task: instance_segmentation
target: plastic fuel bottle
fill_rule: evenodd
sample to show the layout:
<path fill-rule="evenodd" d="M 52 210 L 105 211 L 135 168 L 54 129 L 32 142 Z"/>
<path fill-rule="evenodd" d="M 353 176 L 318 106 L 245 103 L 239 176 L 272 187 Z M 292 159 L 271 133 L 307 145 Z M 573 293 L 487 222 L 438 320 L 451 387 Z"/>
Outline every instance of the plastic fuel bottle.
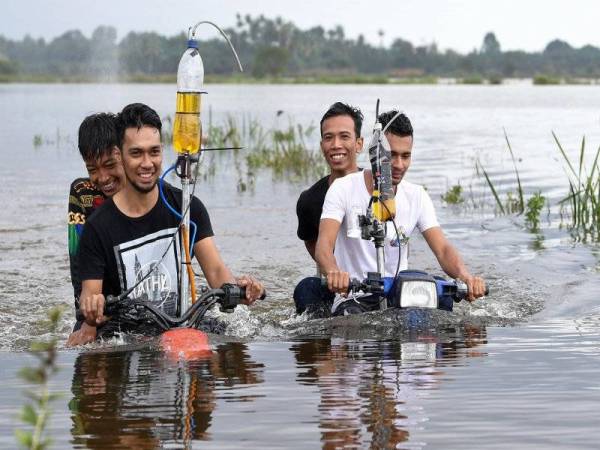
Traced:
<path fill-rule="evenodd" d="M 395 217 L 396 212 L 395 203 L 395 196 L 392 182 L 391 167 L 391 152 L 389 144 L 383 132 L 381 123 L 376 122 L 373 132 L 373 136 L 369 145 L 369 157 L 371 162 L 374 185 L 374 196 L 378 195 L 379 199 L 373 203 L 372 209 L 374 217 L 383 222 L 391 220 Z"/>
<path fill-rule="evenodd" d="M 188 43 L 188 47 L 180 59 L 177 75 L 177 87 L 176 110 L 173 132 L 173 146 L 175 151 L 180 154 L 194 154 L 199 152 L 201 145 L 201 124 L 200 119 L 201 95 L 203 91 L 204 71 L 203 61 L 198 50 L 198 41 L 191 39 Z"/>

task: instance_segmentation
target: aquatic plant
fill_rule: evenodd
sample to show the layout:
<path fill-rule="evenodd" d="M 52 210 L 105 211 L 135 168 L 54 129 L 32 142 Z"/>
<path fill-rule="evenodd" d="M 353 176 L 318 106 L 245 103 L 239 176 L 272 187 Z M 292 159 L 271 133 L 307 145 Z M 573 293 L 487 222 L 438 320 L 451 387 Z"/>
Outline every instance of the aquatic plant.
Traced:
<path fill-rule="evenodd" d="M 279 128 L 265 129 L 256 118 L 242 118 L 241 121 L 229 114 L 221 125 L 214 125 L 210 119 L 204 141 L 206 147 L 244 147 L 244 150 L 233 150 L 234 165 L 238 178 L 238 190 L 242 192 L 253 186 L 257 171 L 264 169 L 270 169 L 275 179 L 280 180 L 284 179 L 292 181 L 316 177 L 324 174 L 327 168 L 326 164 L 320 153 L 309 148 L 306 141 L 311 138 L 315 130 L 314 126 L 305 127 L 300 124 L 294 124 L 290 121 L 287 127 Z M 246 154 L 245 158 L 241 158 L 241 152 Z"/>
<path fill-rule="evenodd" d="M 525 218 L 525 223 L 527 227 L 531 232 L 535 232 L 539 231 L 540 215 L 542 209 L 543 209 L 546 200 L 544 196 L 538 191 L 532 196 L 528 199 L 526 207 Z"/>
<path fill-rule="evenodd" d="M 30 389 L 25 392 L 30 401 L 21 409 L 21 420 L 34 429 L 26 430 L 16 429 L 15 434 L 21 447 L 32 450 L 41 450 L 47 448 L 51 443 L 51 439 L 45 436 L 45 430 L 50 414 L 50 402 L 61 395 L 50 393 L 48 383 L 49 379 L 58 369 L 56 364 L 57 348 L 57 338 L 53 337 L 48 341 L 36 341 L 31 344 L 30 351 L 39 361 L 39 367 L 24 367 L 19 373 L 20 378 L 33 385 L 37 385 L 36 389 Z M 49 311 L 47 324 L 50 332 L 54 337 L 57 331 L 62 311 L 61 307 L 54 307 Z"/>
<path fill-rule="evenodd" d="M 585 168 L 585 150 L 586 142 L 584 136 L 581 143 L 577 168 L 573 165 L 555 133 L 551 132 L 561 154 L 566 162 L 567 168 L 566 172 L 569 180 L 569 195 L 559 201 L 561 208 L 561 217 L 565 212 L 572 218 L 568 228 L 583 241 L 591 240 L 596 242 L 600 240 L 600 169 L 597 164 L 600 154 L 600 148 L 596 151 L 590 171 Z"/>
<path fill-rule="evenodd" d="M 42 146 L 47 146 L 54 145 L 58 150 L 62 146 L 73 145 L 73 140 L 70 134 L 66 134 L 68 135 L 61 134 L 61 131 L 59 127 L 56 128 L 56 133 L 54 136 L 38 134 L 34 134 L 32 141 L 34 148 L 38 148 Z"/>
<path fill-rule="evenodd" d="M 516 181 L 516 196 L 513 196 L 512 191 L 508 191 L 506 195 L 507 197 L 504 205 L 495 187 L 488 174 L 480 162 L 475 163 L 480 167 L 488 185 L 493 195 L 499 210 L 502 215 L 515 213 L 520 214 L 524 213 L 525 207 L 524 194 L 512 146 L 508 137 L 506 130 L 504 129 L 503 131 L 508 150 L 509 150 L 514 169 Z"/>
<path fill-rule="evenodd" d="M 448 204 L 456 205 L 465 202 L 462 194 L 463 189 L 460 183 L 449 188 L 445 194 L 441 195 L 441 199 Z"/>
<path fill-rule="evenodd" d="M 314 174 L 319 175 L 324 174 L 326 166 L 320 153 L 310 150 L 307 146 L 305 141 L 314 131 L 314 127 L 305 128 L 299 124 L 295 125 L 291 124 L 284 130 L 272 130 L 270 134 L 271 140 L 271 145 L 264 147 L 258 152 L 250 153 L 247 158 L 248 166 L 256 169 L 266 167 L 271 168 L 275 177 L 279 179 L 289 176 L 296 179 L 302 179 L 307 178 Z"/>

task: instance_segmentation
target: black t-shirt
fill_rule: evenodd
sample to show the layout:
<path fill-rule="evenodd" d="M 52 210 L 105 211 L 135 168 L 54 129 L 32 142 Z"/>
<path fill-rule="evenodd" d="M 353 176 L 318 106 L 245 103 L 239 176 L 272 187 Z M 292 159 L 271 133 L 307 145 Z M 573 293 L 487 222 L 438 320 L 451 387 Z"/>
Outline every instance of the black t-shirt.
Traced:
<path fill-rule="evenodd" d="M 81 280 L 99 279 L 103 280 L 103 295 L 118 295 L 130 288 L 152 271 L 130 294 L 130 298 L 150 301 L 170 315 L 177 315 L 177 304 L 179 280 L 179 271 L 182 259 L 178 226 L 180 221 L 164 204 L 159 197 L 156 205 L 144 216 L 136 218 L 127 217 L 115 205 L 113 199 L 107 200 L 87 221 L 80 241 L 79 256 L 79 271 Z M 207 210 L 200 200 L 194 197 L 190 209 L 190 218 L 197 226 L 194 243 L 214 235 Z M 170 204 L 179 211 L 181 202 L 181 191 L 169 185 L 164 185 L 165 196 Z"/>
<path fill-rule="evenodd" d="M 320 219 L 325 196 L 329 187 L 329 174 L 318 181 L 308 189 L 302 192 L 297 202 L 296 211 L 298 218 L 298 223 L 297 236 L 304 241 L 316 241 L 318 237 Z"/>
<path fill-rule="evenodd" d="M 68 245 L 71 277 L 76 305 L 81 291 L 81 281 L 79 276 L 78 261 L 77 256 L 80 238 L 87 218 L 104 202 L 106 198 L 103 193 L 92 184 L 88 178 L 78 178 L 71 183 L 68 205 Z"/>

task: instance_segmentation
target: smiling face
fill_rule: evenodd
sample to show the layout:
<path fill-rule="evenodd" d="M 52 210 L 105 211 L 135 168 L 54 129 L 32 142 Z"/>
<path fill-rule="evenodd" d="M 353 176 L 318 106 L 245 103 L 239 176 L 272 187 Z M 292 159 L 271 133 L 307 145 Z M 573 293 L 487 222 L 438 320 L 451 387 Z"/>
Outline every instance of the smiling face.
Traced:
<path fill-rule="evenodd" d="M 111 197 L 122 188 L 125 182 L 125 175 L 121 161 L 121 157 L 118 148 L 116 146 L 108 152 L 104 153 L 97 159 L 86 160 L 85 164 L 92 184 L 96 186 L 106 197 Z"/>
<path fill-rule="evenodd" d="M 128 182 L 134 189 L 141 193 L 147 193 L 152 191 L 156 185 L 161 172 L 162 160 L 162 148 L 160 136 L 160 132 L 156 128 L 148 126 L 143 126 L 140 128 L 126 128 L 124 135 L 122 153 L 123 168 Z"/>
<path fill-rule="evenodd" d="M 328 165 L 330 166 L 331 172 L 341 176 L 357 171 L 357 165 L 356 161 L 357 155 L 362 149 L 363 141 L 362 137 L 356 137 L 355 126 L 354 122 L 351 116 L 347 115 L 338 115 L 327 119 L 322 123 L 321 130 L 321 149 Z"/>
<path fill-rule="evenodd" d="M 391 150 L 392 176 L 392 184 L 395 186 L 399 184 L 402 180 L 411 163 L 413 139 L 413 136 L 400 136 L 387 132 L 386 137 L 389 143 Z"/>

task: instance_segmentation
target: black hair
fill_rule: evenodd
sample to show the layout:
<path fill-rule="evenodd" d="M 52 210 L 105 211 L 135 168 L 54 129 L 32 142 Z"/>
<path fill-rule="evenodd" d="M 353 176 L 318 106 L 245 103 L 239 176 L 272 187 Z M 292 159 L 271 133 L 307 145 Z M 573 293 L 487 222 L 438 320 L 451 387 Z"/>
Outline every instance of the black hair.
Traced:
<path fill-rule="evenodd" d="M 363 115 L 359 108 L 351 106 L 347 104 L 341 102 L 337 102 L 332 105 L 328 109 L 323 116 L 320 122 L 320 126 L 321 134 L 322 136 L 322 130 L 323 122 L 328 119 L 334 117 L 338 116 L 347 115 L 351 117 L 354 123 L 356 138 L 359 138 L 361 135 L 361 131 L 363 119 Z"/>
<path fill-rule="evenodd" d="M 413 137 L 413 128 L 410 121 L 407 116 L 402 112 L 391 124 L 386 131 L 398 136 L 402 137 L 406 137 L 408 136 Z M 378 117 L 378 121 L 381 123 L 383 128 L 387 126 L 391 119 L 398 114 L 398 110 L 392 110 L 380 114 Z"/>
<path fill-rule="evenodd" d="M 95 161 L 112 151 L 114 147 L 118 145 L 118 139 L 116 127 L 116 116 L 111 113 L 97 113 L 87 116 L 82 122 L 78 131 L 78 149 L 84 161 Z"/>
<path fill-rule="evenodd" d="M 155 110 L 144 104 L 140 103 L 133 103 L 124 107 L 122 111 L 117 116 L 116 124 L 117 122 L 118 146 L 122 149 L 126 128 L 135 128 L 140 129 L 144 126 L 148 126 L 157 129 L 161 135 L 162 124 L 161 120 Z"/>

